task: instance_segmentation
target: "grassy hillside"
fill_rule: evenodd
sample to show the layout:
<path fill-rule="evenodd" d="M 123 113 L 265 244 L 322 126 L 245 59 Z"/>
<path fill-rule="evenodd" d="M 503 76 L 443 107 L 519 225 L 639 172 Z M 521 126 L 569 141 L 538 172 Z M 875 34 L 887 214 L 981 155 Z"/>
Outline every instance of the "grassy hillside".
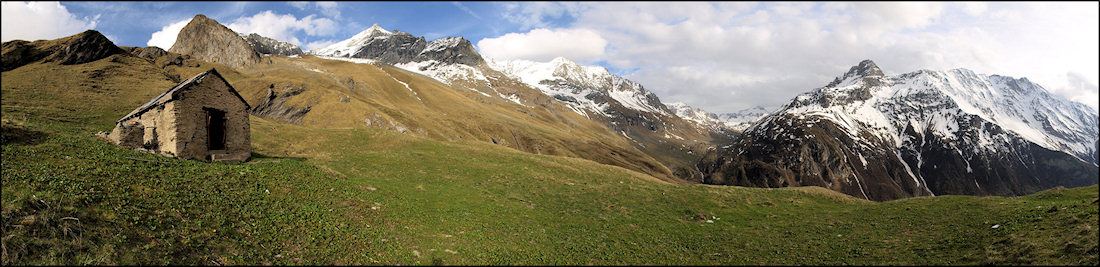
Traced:
<path fill-rule="evenodd" d="M 124 57 L 65 67 L 36 63 L 2 74 L 3 164 L 0 223 L 2 227 L 3 264 L 768 264 L 1050 264 L 1095 265 L 1098 252 L 1098 187 L 1048 190 L 1031 196 L 1013 198 L 954 196 L 907 199 L 880 203 L 863 201 L 817 187 L 773 189 L 671 184 L 640 172 L 570 157 L 533 154 L 485 142 L 445 141 L 369 127 L 331 127 L 299 126 L 252 117 L 253 161 L 232 165 L 171 159 L 118 148 L 91 134 L 111 128 L 114 120 L 173 84 L 169 81 L 124 75 L 141 69 L 110 68 L 133 58 Z M 250 74 L 222 73 L 246 83 Z M 101 69 L 105 75 L 86 75 Z"/>
<path fill-rule="evenodd" d="M 286 87 L 301 92 L 288 98 L 283 105 L 300 109 L 309 107 L 310 111 L 301 119 L 301 125 L 313 128 L 380 128 L 422 136 L 441 141 L 478 141 L 487 142 L 531 153 L 576 157 L 619 166 L 646 173 L 667 180 L 674 180 L 672 172 L 652 157 L 635 148 L 628 140 L 598 123 L 583 117 L 536 90 L 511 81 L 493 80 L 492 90 L 517 94 L 539 95 L 523 97 L 535 102 L 522 105 L 497 97 L 488 97 L 472 89 L 452 87 L 425 76 L 386 65 L 362 64 L 305 56 L 301 58 L 268 57 L 272 63 L 241 70 L 241 78 L 228 78 L 250 103 L 260 103 L 269 88 L 278 91 Z"/>

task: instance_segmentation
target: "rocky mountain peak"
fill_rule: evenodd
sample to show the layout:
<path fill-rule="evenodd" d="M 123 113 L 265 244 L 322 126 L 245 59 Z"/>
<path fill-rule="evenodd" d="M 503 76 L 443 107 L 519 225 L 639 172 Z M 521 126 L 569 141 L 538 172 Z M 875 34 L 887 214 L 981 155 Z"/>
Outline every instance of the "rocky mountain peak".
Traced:
<path fill-rule="evenodd" d="M 261 62 L 261 57 L 244 38 L 227 27 L 199 13 L 179 33 L 176 41 L 168 51 L 171 52 L 190 55 L 196 59 L 224 64 L 236 68 L 250 66 Z"/>
<path fill-rule="evenodd" d="M 376 23 L 369 28 L 357 34 L 348 40 L 351 40 L 351 43 L 361 43 L 377 37 L 384 37 L 394 35 L 394 32 L 389 31 L 383 28 Z"/>
<path fill-rule="evenodd" d="M 369 28 L 364 32 L 366 32 L 374 34 L 374 33 L 381 34 L 392 34 L 392 32 L 386 30 L 380 26 L 376 23 Z"/>
<path fill-rule="evenodd" d="M 257 52 L 263 54 L 288 55 L 298 55 L 304 52 L 296 45 L 287 42 L 283 42 L 270 38 L 259 35 L 255 33 L 252 33 L 247 35 L 241 34 L 241 35 L 253 48 Z"/>
<path fill-rule="evenodd" d="M 848 80 L 855 79 L 861 79 L 867 77 L 883 77 L 885 76 L 881 69 L 871 60 L 863 60 L 857 65 L 852 67 L 842 76 L 837 78 L 825 87 L 833 87 L 843 83 Z"/>
<path fill-rule="evenodd" d="M 371 27 L 347 39 L 326 47 L 310 51 L 311 54 L 323 56 L 375 59 L 391 64 L 397 64 L 417 61 L 416 58 L 424 51 L 428 44 L 423 37 L 416 37 L 408 33 L 397 31 L 387 31 L 376 24 Z"/>
<path fill-rule="evenodd" d="M 423 60 L 433 60 L 448 64 L 462 64 L 472 66 L 476 66 L 483 65 L 485 62 L 482 56 L 476 50 L 471 42 L 461 37 L 445 37 L 429 42 L 426 46 L 417 56 L 416 61 Z"/>
<path fill-rule="evenodd" d="M 570 66 L 574 66 L 578 65 L 575 62 L 568 59 L 564 57 L 558 56 L 550 61 L 552 65 L 559 66 L 566 65 Z"/>
<path fill-rule="evenodd" d="M 855 72 L 856 75 L 865 77 L 870 76 L 885 76 L 881 70 L 873 61 L 869 60 L 863 60 L 856 66 L 849 70 L 849 73 Z"/>

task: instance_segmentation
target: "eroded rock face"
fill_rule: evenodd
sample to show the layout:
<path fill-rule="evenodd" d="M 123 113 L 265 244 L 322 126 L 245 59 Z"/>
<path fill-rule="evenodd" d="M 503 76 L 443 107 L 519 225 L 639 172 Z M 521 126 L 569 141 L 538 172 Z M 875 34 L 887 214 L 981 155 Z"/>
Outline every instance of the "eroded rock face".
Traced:
<path fill-rule="evenodd" d="M 478 66 L 484 64 L 483 58 L 474 48 L 471 42 L 461 37 L 445 37 L 428 43 L 424 50 L 422 50 L 415 61 L 432 60 L 447 64 L 462 64 L 472 66 Z"/>
<path fill-rule="evenodd" d="M 423 37 L 417 37 L 405 32 L 396 31 L 387 38 L 374 38 L 349 57 L 360 58 L 368 58 L 377 59 L 391 64 L 406 63 L 414 60 L 419 53 L 426 47 L 427 43 Z"/>
<path fill-rule="evenodd" d="M 250 111 L 252 115 L 269 119 L 291 123 L 300 124 L 302 119 L 310 110 L 312 106 L 296 107 L 285 103 L 292 97 L 301 94 L 307 90 L 306 86 L 297 85 L 299 86 L 283 85 L 281 89 L 277 89 L 275 84 L 272 84 L 252 98 L 253 102 L 257 103 Z"/>
<path fill-rule="evenodd" d="M 135 56 L 151 60 L 155 60 L 155 59 L 169 54 L 168 52 L 158 47 L 154 46 L 139 48 L 135 48 L 131 53 Z"/>
<path fill-rule="evenodd" d="M 284 55 L 288 56 L 291 55 L 298 55 L 303 54 L 303 51 L 296 45 L 289 43 L 262 36 L 255 33 L 252 33 L 247 35 L 241 35 L 252 47 L 257 52 L 261 54 Z"/>
<path fill-rule="evenodd" d="M 5 71 L 17 68 L 24 65 L 41 60 L 45 62 L 55 62 L 65 65 L 81 64 L 98 60 L 112 55 L 126 52 L 97 31 L 89 30 L 82 33 L 64 38 L 53 40 L 42 40 L 31 42 L 20 40 L 15 40 L 3 43 L 0 47 L 2 51 L 2 70 Z"/>
<path fill-rule="evenodd" d="M 38 49 L 32 42 L 21 40 L 12 40 L 14 41 L 5 42 L 0 46 L 0 50 L 2 50 L 2 56 L 0 56 L 0 61 L 2 61 L 2 71 L 8 71 L 41 59 L 50 54 L 46 51 Z"/>
<path fill-rule="evenodd" d="M 90 62 L 104 58 L 111 55 L 125 52 L 110 41 L 110 40 L 97 31 L 93 30 L 89 30 L 73 36 L 53 54 L 47 58 L 45 62 L 58 62 L 64 65 L 80 64 Z"/>
<path fill-rule="evenodd" d="M 176 43 L 167 51 L 182 54 L 189 55 L 196 59 L 223 64 L 235 68 L 247 67 L 262 62 L 262 58 L 247 41 L 235 32 L 214 20 L 200 14 L 195 16 L 178 34 Z"/>

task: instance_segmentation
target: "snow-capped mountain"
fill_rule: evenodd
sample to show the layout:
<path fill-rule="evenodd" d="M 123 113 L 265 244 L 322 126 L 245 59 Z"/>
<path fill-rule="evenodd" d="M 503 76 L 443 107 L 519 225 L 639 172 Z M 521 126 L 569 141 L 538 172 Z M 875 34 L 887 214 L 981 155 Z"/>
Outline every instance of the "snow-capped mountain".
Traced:
<path fill-rule="evenodd" d="M 597 66 L 583 66 L 560 56 L 548 62 L 536 62 L 524 60 L 487 60 L 490 67 L 541 91 L 588 118 L 602 122 L 614 132 L 618 132 L 631 141 L 640 149 L 665 162 L 679 177 L 693 181 L 700 181 L 700 173 L 691 165 L 700 155 L 698 151 L 732 140 L 734 133 L 720 124 L 676 113 L 669 107 L 662 103 L 658 97 L 638 83 L 610 73 L 605 68 Z"/>
<path fill-rule="evenodd" d="M 584 117 L 604 124 L 613 132 L 618 133 L 638 148 L 664 161 L 674 173 L 697 181 L 698 174 L 692 165 L 699 157 L 699 152 L 719 141 L 728 142 L 734 134 L 723 127 L 714 127 L 682 119 L 674 114 L 651 92 L 638 83 L 610 73 L 605 68 L 596 66 L 583 66 L 562 57 L 548 62 L 537 62 L 522 60 L 491 60 L 483 58 L 473 47 L 471 43 L 461 37 L 447 37 L 428 42 L 421 37 L 398 31 L 389 31 L 375 25 L 350 38 L 327 47 L 314 50 L 309 53 L 325 58 L 359 62 L 366 60 L 388 64 L 433 78 L 453 88 L 475 92 L 471 97 L 499 98 L 527 108 L 567 108 Z M 674 151 L 679 155 L 667 155 L 669 151 Z"/>
<path fill-rule="evenodd" d="M 597 115 L 606 117 L 611 116 L 612 105 L 620 105 L 626 108 L 642 112 L 670 115 L 670 111 L 660 102 L 656 96 L 647 90 L 640 84 L 609 73 L 605 68 L 596 66 L 581 66 L 563 57 L 558 57 L 549 62 L 536 62 L 524 60 L 489 60 L 489 67 L 512 76 L 556 99 L 560 100 L 582 115 L 589 116 Z"/>
<path fill-rule="evenodd" d="M 385 40 L 394 35 L 394 33 L 386 30 L 375 23 L 373 26 L 355 35 L 350 38 L 322 48 L 311 50 L 310 54 L 326 56 L 341 57 L 355 57 L 361 48 L 370 44 L 371 42 Z"/>
<path fill-rule="evenodd" d="M 723 123 L 716 114 L 708 112 L 700 108 L 694 108 L 682 102 L 675 102 L 665 104 L 672 112 L 681 118 L 698 123 L 710 125 L 715 124 L 721 124 Z"/>
<path fill-rule="evenodd" d="M 373 26 L 347 39 L 323 48 L 311 50 L 310 54 L 321 56 L 335 57 L 376 59 L 389 64 L 398 64 L 414 62 L 426 62 L 433 61 L 446 64 L 459 64 L 471 66 L 481 65 L 484 61 L 469 41 L 461 37 L 453 37 L 441 38 L 427 43 L 423 37 L 416 37 L 411 34 L 399 31 L 388 31 L 375 24 Z"/>
<path fill-rule="evenodd" d="M 753 107 L 744 109 L 734 112 L 717 114 L 716 118 L 726 126 L 737 131 L 743 131 L 750 127 L 755 122 L 777 110 L 780 107 L 773 107 L 755 106 Z"/>
<path fill-rule="evenodd" d="M 872 61 L 864 61 L 827 85 L 796 97 L 791 103 L 747 129 L 739 141 L 711 152 L 700 165 L 710 183 L 775 187 L 805 185 L 818 185 L 863 198 L 883 200 L 912 196 L 951 194 L 994 195 L 1021 195 L 1056 186 L 1077 186 L 1097 183 L 1097 113 L 1085 105 L 1061 99 L 1023 78 L 978 74 L 966 69 L 943 71 L 924 70 L 887 77 Z"/>
<path fill-rule="evenodd" d="M 738 132 L 742 132 L 756 122 L 779 108 L 773 107 L 756 106 L 729 113 L 721 113 L 719 114 L 711 113 L 699 108 L 695 108 L 681 102 L 664 104 L 678 116 L 684 119 L 705 125 L 714 125 L 718 127 L 723 127 Z"/>

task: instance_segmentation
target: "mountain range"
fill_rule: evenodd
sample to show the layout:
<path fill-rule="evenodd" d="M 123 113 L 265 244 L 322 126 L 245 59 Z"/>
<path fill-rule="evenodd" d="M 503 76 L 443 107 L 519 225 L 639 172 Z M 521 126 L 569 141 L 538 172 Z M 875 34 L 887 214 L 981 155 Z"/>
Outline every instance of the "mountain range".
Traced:
<path fill-rule="evenodd" d="M 736 265 L 855 264 L 1095 265 L 1097 245 L 1096 111 L 1053 95 L 1027 79 L 975 73 L 966 69 L 922 70 L 889 76 L 869 59 L 780 106 L 762 106 L 731 113 L 713 113 L 681 103 L 665 103 L 638 82 L 562 58 L 541 62 L 484 58 L 462 36 L 430 40 L 372 26 L 358 42 L 345 42 L 342 54 L 316 55 L 259 35 L 237 33 L 208 18 L 195 17 L 170 48 L 117 46 L 95 29 L 55 40 L 13 41 L 2 43 L 3 199 L 3 265 L 312 264 L 601 265 L 646 264 Z M 240 165 L 175 159 L 116 146 L 93 133 L 112 129 L 120 117 L 186 79 L 215 68 L 250 106 L 252 159 Z M 1020 197 L 944 196 L 958 194 Z"/>
<path fill-rule="evenodd" d="M 716 114 L 681 103 L 666 104 L 640 83 L 612 74 L 601 66 L 583 66 L 561 56 L 548 62 L 486 59 L 463 37 L 446 37 L 430 41 L 405 32 L 387 30 L 376 24 L 348 39 L 306 53 L 294 45 L 255 34 L 236 33 L 212 19 L 198 14 L 180 33 L 176 43 L 167 51 L 154 47 L 91 50 L 126 52 L 156 63 L 173 82 L 203 61 L 229 66 L 228 77 L 247 77 L 232 82 L 251 105 L 255 116 L 313 128 L 372 127 L 445 141 L 483 141 L 531 153 L 578 157 L 637 171 L 671 182 L 767 187 L 820 186 L 864 199 L 881 200 L 950 194 L 1018 196 L 1057 186 L 1079 186 L 1097 183 L 1097 113 L 1086 106 L 1060 98 L 1024 78 L 978 74 L 965 69 L 943 71 L 923 70 L 887 77 L 872 60 L 864 60 L 831 82 L 796 97 L 782 107 L 759 106 L 735 112 Z M 5 70 L 48 56 L 41 49 L 18 41 L 4 46 Z M 103 47 L 103 41 L 90 34 L 75 46 Z"/>
<path fill-rule="evenodd" d="M 734 132 L 721 125 L 707 125 L 695 123 L 677 116 L 652 93 L 638 83 L 609 73 L 604 67 L 582 66 L 561 56 L 549 62 L 537 62 L 522 60 L 499 60 L 485 59 L 477 52 L 469 41 L 461 37 L 446 37 L 429 42 L 405 32 L 386 30 L 376 24 L 351 38 L 326 47 L 309 51 L 310 54 L 338 60 L 361 59 L 375 60 L 433 78 L 453 87 L 467 89 L 487 97 L 498 97 L 526 107 L 537 107 L 533 100 L 548 96 L 585 118 L 599 122 L 628 140 L 634 147 L 659 160 L 678 177 L 685 180 L 697 181 L 701 174 L 692 166 L 699 158 L 700 152 L 718 142 L 732 139 Z M 511 81 L 539 91 L 521 93 L 498 90 L 493 84 L 498 81 Z"/>
<path fill-rule="evenodd" d="M 864 61 L 825 86 L 800 95 L 783 107 L 756 107 L 732 113 L 715 114 L 680 103 L 666 104 L 641 84 L 613 74 L 599 66 L 583 66 L 561 57 L 545 62 L 483 58 L 468 40 L 461 37 L 446 37 L 431 41 L 400 31 L 388 31 L 377 24 L 344 41 L 306 53 L 328 59 L 391 65 L 435 80 L 450 87 L 534 109 L 560 105 L 589 120 L 598 122 L 647 156 L 661 163 L 659 169 L 685 182 L 770 187 L 817 185 L 866 199 L 879 200 L 948 194 L 993 195 L 1023 195 L 1054 186 L 1077 186 L 1097 183 L 1097 113 L 1081 104 L 1061 99 L 1027 80 L 994 75 L 981 75 L 965 69 L 945 71 L 923 70 L 887 78 L 873 61 Z M 498 85 L 505 81 L 514 87 L 506 89 Z"/>

